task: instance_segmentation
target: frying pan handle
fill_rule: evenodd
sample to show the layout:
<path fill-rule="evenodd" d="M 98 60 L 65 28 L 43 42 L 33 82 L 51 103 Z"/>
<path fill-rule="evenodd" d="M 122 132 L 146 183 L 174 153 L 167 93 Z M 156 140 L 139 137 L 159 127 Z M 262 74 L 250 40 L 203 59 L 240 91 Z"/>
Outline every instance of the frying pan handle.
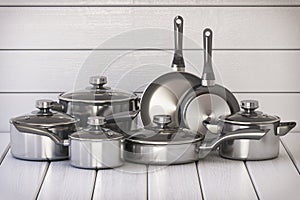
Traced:
<path fill-rule="evenodd" d="M 212 41 L 213 33 L 211 29 L 207 28 L 203 31 L 203 38 L 204 60 L 204 64 L 202 78 L 202 85 L 205 86 L 214 86 L 215 84 L 215 77 L 214 72 L 212 66 Z"/>
<path fill-rule="evenodd" d="M 258 140 L 265 136 L 270 130 L 269 129 L 265 130 L 253 129 L 248 128 L 246 129 L 240 129 L 232 132 L 228 132 L 223 134 L 218 137 L 213 139 L 210 141 L 204 142 L 199 148 L 199 157 L 202 158 L 206 156 L 209 152 L 213 150 L 217 147 L 222 143 L 229 140 L 240 139 L 253 139 Z"/>
<path fill-rule="evenodd" d="M 14 124 L 14 125 L 18 131 L 23 132 L 25 132 L 30 134 L 34 134 L 38 135 L 45 136 L 49 137 L 52 141 L 59 145 L 65 146 L 69 146 L 69 140 L 65 140 L 60 138 L 59 136 L 52 132 L 47 129 L 40 128 L 29 126 L 26 125 L 26 126 L 15 123 Z"/>
<path fill-rule="evenodd" d="M 183 18 L 180 16 L 176 16 L 174 19 L 174 31 L 175 49 L 174 56 L 172 64 L 172 68 L 176 71 L 185 71 L 185 63 L 183 58 L 183 54 L 182 50 L 183 46 Z"/>

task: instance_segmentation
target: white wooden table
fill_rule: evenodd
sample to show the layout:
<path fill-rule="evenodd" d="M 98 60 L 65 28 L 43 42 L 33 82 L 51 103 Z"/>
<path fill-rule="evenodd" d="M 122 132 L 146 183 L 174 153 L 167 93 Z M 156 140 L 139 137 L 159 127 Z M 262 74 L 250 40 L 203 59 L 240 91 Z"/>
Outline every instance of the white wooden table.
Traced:
<path fill-rule="evenodd" d="M 300 133 L 291 133 L 281 139 L 280 154 L 277 159 L 265 161 L 252 161 L 247 162 L 227 160 L 219 157 L 215 151 L 203 160 L 194 163 L 164 167 L 160 166 L 149 166 L 126 163 L 123 167 L 111 170 L 86 170 L 74 168 L 69 165 L 68 161 L 42 162 L 23 161 L 13 158 L 10 153 L 9 140 L 9 133 L 0 133 L 0 199 L 6 200 L 29 199 L 81 199 L 192 199 L 236 199 L 240 200 L 249 199 L 300 199 Z"/>

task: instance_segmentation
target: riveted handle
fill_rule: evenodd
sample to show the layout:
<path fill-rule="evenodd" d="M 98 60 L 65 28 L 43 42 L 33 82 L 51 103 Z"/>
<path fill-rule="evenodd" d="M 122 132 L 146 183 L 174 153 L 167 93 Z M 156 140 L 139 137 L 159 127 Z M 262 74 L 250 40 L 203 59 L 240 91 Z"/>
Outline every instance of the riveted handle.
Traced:
<path fill-rule="evenodd" d="M 183 18 L 180 16 L 176 16 L 174 19 L 174 31 L 175 49 L 174 56 L 172 64 L 172 68 L 176 71 L 184 71 L 185 69 L 185 63 L 183 58 L 183 54 L 182 50 L 183 46 Z"/>

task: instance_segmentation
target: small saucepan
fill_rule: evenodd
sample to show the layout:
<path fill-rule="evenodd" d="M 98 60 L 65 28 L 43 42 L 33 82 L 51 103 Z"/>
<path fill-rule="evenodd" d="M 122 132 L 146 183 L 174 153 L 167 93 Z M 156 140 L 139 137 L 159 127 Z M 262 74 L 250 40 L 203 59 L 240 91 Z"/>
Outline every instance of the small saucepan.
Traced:
<path fill-rule="evenodd" d="M 249 128 L 250 129 L 237 130 L 229 132 L 209 141 L 204 141 L 205 135 L 187 129 L 170 127 L 167 125 L 171 123 L 171 115 L 155 115 L 153 121 L 157 125 L 155 126 L 147 127 L 130 132 L 126 137 L 123 145 L 124 151 L 124 159 L 128 161 L 136 163 L 164 165 L 173 164 L 177 164 L 193 162 L 205 157 L 208 153 L 217 147 L 223 142 L 234 139 L 261 139 L 269 130 L 261 130 Z"/>
<path fill-rule="evenodd" d="M 279 153 L 279 137 L 285 135 L 292 129 L 296 126 L 296 122 L 280 122 L 280 118 L 276 116 L 265 114 L 259 111 L 255 111 L 258 107 L 258 101 L 254 100 L 243 100 L 241 103 L 241 108 L 245 110 L 231 115 L 221 116 L 218 121 L 211 121 L 207 120 L 202 123 L 210 132 L 214 132 L 216 134 L 231 131 L 247 129 L 270 130 L 264 137 L 259 140 L 237 139 L 227 141 L 221 144 L 219 153 L 223 157 L 231 159 L 242 160 L 262 160 L 276 158 Z"/>
<path fill-rule="evenodd" d="M 52 100 L 36 100 L 36 106 L 40 111 L 35 111 L 30 114 L 25 115 L 13 118 L 10 121 L 10 128 L 11 150 L 12 155 L 17 158 L 28 160 L 58 160 L 67 159 L 69 155 L 68 152 L 68 148 L 60 144 L 60 140 L 67 140 L 70 134 L 76 131 L 76 126 L 77 120 L 68 115 L 63 113 L 57 112 L 51 110 L 52 106 Z M 50 138 L 46 133 L 51 132 Z"/>

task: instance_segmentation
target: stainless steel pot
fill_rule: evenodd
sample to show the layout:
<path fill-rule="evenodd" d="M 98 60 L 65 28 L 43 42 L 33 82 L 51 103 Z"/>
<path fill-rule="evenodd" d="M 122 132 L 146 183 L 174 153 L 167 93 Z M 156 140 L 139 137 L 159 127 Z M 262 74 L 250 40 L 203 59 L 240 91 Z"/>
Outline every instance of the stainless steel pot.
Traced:
<path fill-rule="evenodd" d="M 137 95 L 123 91 L 112 89 L 104 85 L 107 83 L 107 77 L 103 76 L 94 76 L 90 78 L 90 84 L 94 86 L 85 88 L 86 89 L 59 94 L 59 104 L 56 104 L 56 109 L 61 110 L 66 113 L 71 115 L 81 120 L 78 124 L 79 128 L 83 128 L 87 127 L 87 121 L 89 116 L 102 116 L 119 115 L 120 113 L 130 117 L 124 117 L 120 120 L 116 119 L 106 124 L 105 126 L 110 129 L 119 132 L 127 132 L 136 127 L 136 115 L 131 116 L 130 113 L 134 112 L 139 113 L 139 99 Z"/>
<path fill-rule="evenodd" d="M 70 152 L 70 164 L 75 167 L 93 169 L 114 168 L 123 165 L 122 154 L 122 143 L 123 137 L 121 134 L 102 127 L 105 123 L 105 117 L 89 117 L 87 122 L 89 127 L 83 130 L 74 133 L 70 135 L 70 146 L 69 144 Z"/>
<path fill-rule="evenodd" d="M 218 146 L 224 141 L 241 138 L 254 139 L 260 139 L 265 135 L 268 130 L 247 129 L 234 131 L 221 136 L 210 141 L 204 141 L 204 134 L 197 133 L 189 130 L 188 129 L 174 128 L 168 126 L 171 122 L 171 115 L 156 115 L 152 121 L 158 125 L 153 127 L 147 127 L 133 131 L 126 137 L 123 145 L 124 151 L 124 159 L 128 161 L 136 163 L 165 165 L 172 164 L 177 164 L 193 162 L 205 157 L 207 154 Z"/>
<path fill-rule="evenodd" d="M 12 155 L 17 158 L 28 160 L 59 160 L 68 158 L 68 147 L 63 146 L 54 141 L 60 139 L 68 139 L 68 135 L 76 131 L 76 125 L 75 125 L 78 120 L 76 120 L 70 116 L 62 113 L 56 112 L 51 111 L 52 100 L 36 100 L 36 106 L 39 110 L 27 115 L 17 117 L 10 120 L 10 129 L 11 151 Z M 47 134 L 43 134 L 51 131 L 53 139 L 49 138 Z"/>
<path fill-rule="evenodd" d="M 245 100 L 241 102 L 241 107 L 245 110 L 234 114 L 220 117 L 219 122 L 205 121 L 204 125 L 212 132 L 218 133 L 229 132 L 237 130 L 249 129 L 270 130 L 262 139 L 258 140 L 236 139 L 227 141 L 221 144 L 219 153 L 223 157 L 231 159 L 242 160 L 262 160 L 276 158 L 279 153 L 279 136 L 282 136 L 286 134 L 293 128 L 296 126 L 296 122 L 280 122 L 280 118 L 276 116 L 268 115 L 258 111 L 254 110 L 258 108 L 258 101 L 252 100 Z"/>
<path fill-rule="evenodd" d="M 175 119 L 175 114 L 177 107 L 178 102 L 182 95 L 188 90 L 192 88 L 201 84 L 201 79 L 195 75 L 188 73 L 184 72 L 185 68 L 185 63 L 183 57 L 182 47 L 183 39 L 183 18 L 180 16 L 176 16 L 174 20 L 175 51 L 173 61 L 171 66 L 175 71 L 163 75 L 157 78 L 149 84 L 143 94 L 141 101 L 141 118 L 144 126 L 155 126 L 152 122 L 153 117 L 158 114 L 162 114 L 171 115 L 172 119 Z M 168 125 L 171 127 L 177 127 L 180 125 L 174 120 Z"/>

